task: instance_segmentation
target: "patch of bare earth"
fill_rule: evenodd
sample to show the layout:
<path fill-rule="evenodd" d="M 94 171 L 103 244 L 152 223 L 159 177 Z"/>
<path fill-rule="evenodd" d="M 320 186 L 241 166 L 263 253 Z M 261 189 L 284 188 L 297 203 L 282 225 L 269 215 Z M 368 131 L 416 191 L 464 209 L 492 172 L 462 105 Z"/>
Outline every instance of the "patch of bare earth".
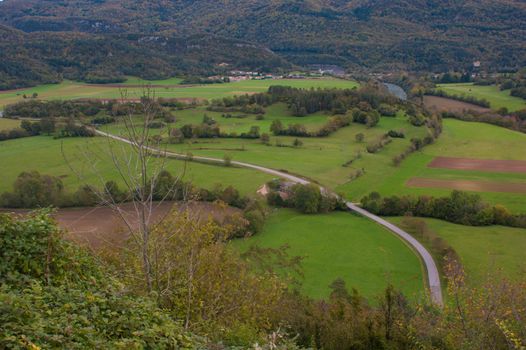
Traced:
<path fill-rule="evenodd" d="M 423 101 L 426 108 L 436 111 L 459 112 L 473 111 L 480 112 L 489 112 L 491 109 L 464 102 L 448 98 L 441 97 L 435 96 L 427 96 L 427 95 L 423 97 Z"/>
<path fill-rule="evenodd" d="M 461 158 L 439 157 L 435 157 L 432 162 L 428 164 L 428 167 L 433 168 L 440 168 L 460 170 L 473 170 L 491 172 L 526 173 L 526 161 L 508 160 L 489 160 L 479 159 Z"/>
<path fill-rule="evenodd" d="M 526 183 L 515 183 L 493 182 L 462 180 L 444 180 L 420 178 L 413 178 L 406 182 L 407 187 L 426 188 L 442 188 L 446 189 L 467 191 L 482 192 L 494 192 L 515 193 L 526 194 Z"/>
<path fill-rule="evenodd" d="M 65 230 L 65 238 L 96 250 L 106 247 L 121 247 L 130 236 L 129 230 L 121 217 L 107 207 L 89 207 L 85 208 L 72 208 L 58 209 L 53 216 L 61 228 Z M 173 210 L 187 211 L 197 220 L 207 220 L 211 218 L 222 224 L 229 217 L 242 212 L 238 209 L 209 202 L 193 202 L 185 203 L 165 202 L 161 204 L 154 204 L 154 208 L 151 223 L 158 222 Z M 120 206 L 134 231 L 138 228 L 134 207 L 132 203 L 127 203 Z M 30 210 L 13 209 L 1 211 L 17 214 L 24 215 L 30 212 Z"/>

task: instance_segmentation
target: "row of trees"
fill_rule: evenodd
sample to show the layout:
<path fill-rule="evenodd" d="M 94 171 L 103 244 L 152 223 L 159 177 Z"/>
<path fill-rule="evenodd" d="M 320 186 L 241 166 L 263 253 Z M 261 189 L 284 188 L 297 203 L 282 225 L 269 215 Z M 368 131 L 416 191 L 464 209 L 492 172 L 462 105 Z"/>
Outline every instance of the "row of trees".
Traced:
<path fill-rule="evenodd" d="M 504 116 L 493 112 L 483 113 L 472 111 L 463 113 L 449 112 L 441 112 L 441 118 L 451 118 L 471 122 L 480 122 L 494 125 L 526 133 L 526 110 L 520 110 Z"/>
<path fill-rule="evenodd" d="M 65 123 L 57 123 L 54 118 L 44 118 L 39 121 L 33 122 L 26 120 L 22 120 L 20 128 L 0 131 L 0 141 L 40 135 L 52 135 L 56 138 L 71 137 L 92 137 L 96 135 L 93 130 L 83 125 L 79 125 L 70 119 Z"/>
<path fill-rule="evenodd" d="M 363 207 L 374 214 L 386 216 L 403 216 L 408 215 L 415 216 L 436 218 L 463 225 L 477 226 L 500 225 L 518 227 L 526 227 L 526 215 L 514 215 L 508 209 L 501 205 L 492 206 L 483 201 L 479 195 L 466 193 L 461 191 L 453 191 L 449 197 L 441 197 L 421 196 L 417 197 L 407 196 L 398 196 L 382 197 L 379 193 L 374 192 L 362 198 L 361 203 Z"/>
<path fill-rule="evenodd" d="M 488 100 L 469 95 L 464 95 L 450 94 L 440 89 L 429 89 L 425 91 L 425 95 L 430 95 L 452 99 L 468 103 L 482 107 L 486 108 L 490 108 L 490 103 Z"/>

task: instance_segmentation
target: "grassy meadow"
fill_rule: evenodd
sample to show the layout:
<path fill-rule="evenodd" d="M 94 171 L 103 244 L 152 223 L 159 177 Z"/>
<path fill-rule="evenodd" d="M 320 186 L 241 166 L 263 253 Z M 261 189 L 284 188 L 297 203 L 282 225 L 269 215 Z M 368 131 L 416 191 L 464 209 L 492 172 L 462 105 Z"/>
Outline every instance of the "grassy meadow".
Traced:
<path fill-rule="evenodd" d="M 153 85 L 166 85 L 166 87 L 157 87 L 152 89 L 156 97 L 175 98 L 187 98 L 210 99 L 236 95 L 264 92 L 272 85 L 284 85 L 301 88 L 316 88 L 320 87 L 349 88 L 357 87 L 358 83 L 351 81 L 332 78 L 293 79 L 271 80 L 251 80 L 220 84 L 189 85 L 172 86 L 180 83 L 180 79 L 175 78 L 161 81 L 150 81 L 146 83 Z M 143 94 L 143 89 L 135 86 L 124 88 L 110 84 L 102 85 L 88 84 L 70 81 L 65 81 L 59 84 L 49 84 L 26 89 L 4 91 L 0 92 L 0 110 L 3 106 L 23 100 L 23 95 L 31 96 L 33 93 L 37 93 L 39 99 L 52 100 L 61 100 L 85 98 L 100 99 L 115 99 L 121 97 L 121 90 L 126 89 L 128 98 L 140 98 Z M 123 85 L 136 85 L 146 82 L 136 78 L 131 78 Z"/>
<path fill-rule="evenodd" d="M 438 88 L 450 94 L 472 96 L 481 99 L 485 99 L 489 101 L 492 109 L 497 109 L 505 107 L 510 111 L 514 111 L 524 109 L 526 108 L 526 100 L 516 97 L 510 95 L 510 90 L 501 91 L 498 86 L 493 85 L 489 86 L 480 86 L 469 83 L 457 83 L 453 84 L 442 84 L 438 85 Z"/>
<path fill-rule="evenodd" d="M 332 188 L 348 183 L 352 174 L 358 169 L 379 167 L 384 169 L 389 166 L 391 158 L 409 146 L 411 137 L 422 137 L 426 135 L 426 128 L 418 128 L 411 125 L 404 116 L 400 116 L 396 118 L 382 118 L 380 122 L 376 127 L 368 129 L 363 125 L 354 123 L 325 138 L 300 138 L 303 143 L 301 147 L 293 148 L 292 144 L 296 137 L 280 136 L 271 136 L 269 145 L 265 145 L 258 140 L 236 139 L 202 139 L 193 141 L 189 143 L 166 145 L 171 150 L 183 153 L 190 152 L 195 155 L 223 158 L 225 154 L 229 154 L 235 160 L 262 165 L 273 168 L 286 170 L 292 173 L 301 174 Z M 253 117 L 241 122 L 234 118 L 226 119 L 219 117 L 207 112 L 208 116 L 214 116 L 222 130 L 242 132 L 247 132 L 252 125 L 260 126 L 261 132 L 270 133 L 270 124 L 272 120 L 279 119 L 286 125 L 290 123 L 304 123 L 310 129 L 317 128 L 326 122 L 329 115 L 319 114 L 302 118 L 292 117 L 284 107 L 279 105 L 269 109 L 261 122 Z M 365 149 L 367 143 L 377 140 L 390 129 L 403 130 L 406 134 L 406 139 L 396 139 L 383 150 L 376 154 L 368 154 Z M 365 163 L 354 169 L 344 165 L 356 156 L 358 152 Z M 365 135 L 365 141 L 357 142 L 354 137 L 361 132 Z M 185 119 L 183 114 L 179 123 L 184 125 Z M 202 119 L 202 114 L 198 114 L 197 118 Z"/>
<path fill-rule="evenodd" d="M 447 241 L 460 257 L 469 281 L 476 284 L 484 281 L 488 274 L 497 274 L 514 279 L 526 273 L 526 262 L 524 258 L 524 250 L 526 246 L 526 230 L 517 228 L 498 226 L 476 227 L 459 225 L 439 220 L 424 218 L 428 228 Z M 386 218 L 397 225 L 401 222 L 403 218 Z"/>
<path fill-rule="evenodd" d="M 389 282 L 401 290 L 409 297 L 421 296 L 425 287 L 419 258 L 401 240 L 383 228 L 364 218 L 342 212 L 319 215 L 303 215 L 288 209 L 279 209 L 270 216 L 262 232 L 253 237 L 234 241 L 233 246 L 242 251 L 253 245 L 276 248 L 285 245 L 290 245 L 289 255 L 305 257 L 302 263 L 304 274 L 302 290 L 305 294 L 315 298 L 324 298 L 330 294 L 329 284 L 338 278 L 344 279 L 348 288 L 355 288 L 362 294 L 368 297 L 376 297 Z"/>
<path fill-rule="evenodd" d="M 359 199 L 373 190 L 377 191 L 384 195 L 399 195 L 403 194 L 444 196 L 450 193 L 448 189 L 417 188 L 406 187 L 406 182 L 413 177 L 454 180 L 474 180 L 525 183 L 526 179 L 525 174 L 515 173 L 502 173 L 428 168 L 427 166 L 436 156 L 451 157 L 509 160 L 526 160 L 526 153 L 518 150 L 526 150 L 526 134 L 482 123 L 470 123 L 446 118 L 444 122 L 444 130 L 437 142 L 410 156 L 398 167 L 391 166 L 386 158 L 382 164 L 372 164 L 365 159 L 356 160 L 355 167 L 363 166 L 367 171 L 366 175 L 351 182 L 338 186 L 337 190 L 346 194 L 349 199 Z M 524 194 L 477 192 L 487 201 L 494 204 L 503 204 L 513 211 L 518 212 L 526 212 L 526 199 Z"/>
<path fill-rule="evenodd" d="M 98 175 L 103 177 L 104 181 L 113 180 L 121 182 L 112 164 L 107 151 L 107 140 L 101 137 L 91 138 L 69 138 L 57 140 L 47 136 L 39 136 L 0 142 L 0 154 L 2 173 L 2 181 L 0 181 L 0 193 L 7 190 L 11 190 L 13 182 L 21 172 L 35 170 L 41 173 L 60 177 L 67 191 L 75 191 L 81 184 L 90 183 L 96 185 L 102 185 Z M 272 178 L 270 175 L 246 169 L 223 167 L 183 161 L 169 160 L 166 168 L 175 175 L 184 175 L 184 181 L 191 181 L 197 186 L 211 189 L 218 184 L 225 186 L 231 185 L 238 189 L 242 194 L 251 195 L 264 183 Z M 117 153 L 128 150 L 126 145 L 114 144 Z M 81 173 L 83 178 L 79 179 L 75 173 Z M 74 172 L 70 169 L 68 162 L 72 165 Z M 63 154 L 67 157 L 68 163 L 64 158 Z"/>

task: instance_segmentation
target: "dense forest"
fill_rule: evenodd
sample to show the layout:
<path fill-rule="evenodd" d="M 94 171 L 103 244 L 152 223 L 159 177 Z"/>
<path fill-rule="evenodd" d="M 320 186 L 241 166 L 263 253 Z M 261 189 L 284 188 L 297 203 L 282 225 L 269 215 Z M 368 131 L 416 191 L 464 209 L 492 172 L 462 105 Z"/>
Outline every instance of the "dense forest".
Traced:
<path fill-rule="evenodd" d="M 347 68 L 382 70 L 404 69 L 426 71 L 443 71 L 469 69 L 474 61 L 481 61 L 484 70 L 510 70 L 526 65 L 525 25 L 526 3 L 516 0 L 447 2 L 416 0 L 398 2 L 358 0 L 265 1 L 261 0 L 239 1 L 184 0 L 166 1 L 70 0 L 66 1 L 6 0 L 0 3 L 0 24 L 26 32 L 39 32 L 31 36 L 1 28 L 3 61 L 0 67 L 0 79 L 4 88 L 57 79 L 57 75 L 90 81 L 114 81 L 123 74 L 132 74 L 152 78 L 185 71 L 196 73 L 210 72 L 214 63 L 227 62 L 238 68 L 252 68 L 271 69 L 289 66 L 286 61 L 299 65 L 322 64 L 337 64 Z M 81 52 L 89 52 L 87 63 Z"/>
<path fill-rule="evenodd" d="M 65 78 L 93 83 L 111 83 L 124 81 L 127 74 L 147 79 L 160 79 L 182 74 L 189 75 L 209 75 L 223 71 L 219 64 L 226 62 L 243 69 L 265 71 L 275 71 L 292 66 L 275 54 L 259 46 L 237 40 L 232 40 L 210 35 L 196 35 L 189 37 L 181 37 L 173 35 L 143 35 L 127 34 L 95 35 L 84 33 L 52 33 L 46 32 L 26 33 L 0 25 L 0 51 L 2 55 L 0 62 L 0 89 L 11 89 L 45 83 L 55 83 Z"/>

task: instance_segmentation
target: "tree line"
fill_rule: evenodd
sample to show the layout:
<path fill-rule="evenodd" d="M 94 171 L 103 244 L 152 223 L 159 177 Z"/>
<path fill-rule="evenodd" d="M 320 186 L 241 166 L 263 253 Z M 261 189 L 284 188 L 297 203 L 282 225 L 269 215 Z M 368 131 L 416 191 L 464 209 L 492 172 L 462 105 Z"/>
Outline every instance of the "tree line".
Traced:
<path fill-rule="evenodd" d="M 414 216 L 435 218 L 459 224 L 473 226 L 480 226 L 499 225 L 526 228 L 526 214 L 513 214 L 508 209 L 501 205 L 490 205 L 482 200 L 479 195 L 455 190 L 447 197 L 420 196 L 416 197 L 410 196 L 397 196 L 383 197 L 375 191 L 361 199 L 361 203 L 363 208 L 377 215 L 386 216 L 403 216 L 407 215 Z"/>

